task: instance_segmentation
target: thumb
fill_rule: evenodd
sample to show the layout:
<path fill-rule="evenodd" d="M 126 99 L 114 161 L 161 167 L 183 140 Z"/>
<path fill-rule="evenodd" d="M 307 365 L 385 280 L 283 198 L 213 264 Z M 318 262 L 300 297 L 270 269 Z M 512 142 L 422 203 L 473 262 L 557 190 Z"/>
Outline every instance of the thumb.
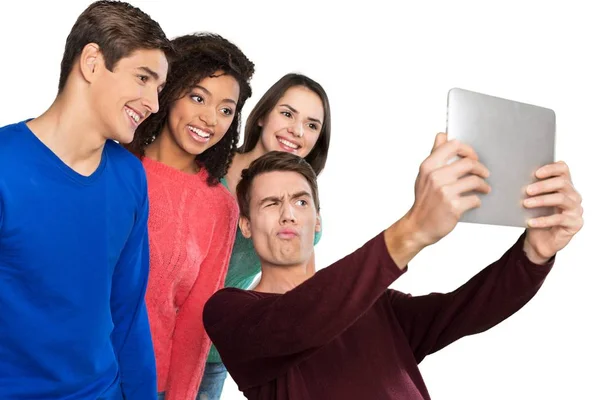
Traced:
<path fill-rule="evenodd" d="M 443 132 L 441 132 L 436 135 L 434 144 L 432 149 L 431 152 L 432 153 L 440 146 L 444 144 L 448 141 L 447 138 L 447 133 Z"/>

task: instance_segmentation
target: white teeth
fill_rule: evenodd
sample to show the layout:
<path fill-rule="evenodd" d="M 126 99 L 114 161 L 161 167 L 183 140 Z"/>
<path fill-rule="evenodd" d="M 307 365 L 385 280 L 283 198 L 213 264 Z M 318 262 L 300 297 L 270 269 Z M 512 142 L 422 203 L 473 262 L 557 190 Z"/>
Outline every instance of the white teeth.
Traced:
<path fill-rule="evenodd" d="M 199 136 L 203 138 L 209 138 L 211 134 L 204 131 L 194 127 L 190 126 L 188 126 L 188 130 L 189 129 L 193 132 Z"/>
<path fill-rule="evenodd" d="M 140 116 L 138 114 L 127 108 L 126 109 L 126 113 L 137 123 L 139 123 L 140 119 Z"/>
<path fill-rule="evenodd" d="M 299 146 L 291 142 L 281 138 L 278 138 L 279 141 L 283 144 L 293 149 L 298 149 L 299 147 Z"/>

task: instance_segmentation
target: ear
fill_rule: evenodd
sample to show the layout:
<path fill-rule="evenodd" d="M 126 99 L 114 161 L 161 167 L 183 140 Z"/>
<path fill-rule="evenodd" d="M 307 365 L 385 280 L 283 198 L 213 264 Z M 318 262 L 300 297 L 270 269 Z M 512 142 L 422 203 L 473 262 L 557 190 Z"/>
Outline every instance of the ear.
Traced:
<path fill-rule="evenodd" d="M 83 49 L 79 59 L 79 67 L 83 77 L 87 82 L 91 82 L 94 78 L 101 65 L 104 65 L 104 61 L 100 49 L 98 45 L 94 43 L 88 43 Z"/>
<path fill-rule="evenodd" d="M 259 127 L 263 127 L 264 124 L 263 119 L 264 118 L 260 118 L 257 123 L 257 124 Z"/>
<path fill-rule="evenodd" d="M 241 216 L 239 222 L 239 227 L 241 231 L 243 236 L 248 239 L 252 238 L 251 237 L 250 221 L 247 217 Z"/>
<path fill-rule="evenodd" d="M 321 228 L 322 228 L 321 224 L 321 220 L 320 213 L 317 213 L 317 215 L 315 227 L 315 232 L 321 232 Z"/>

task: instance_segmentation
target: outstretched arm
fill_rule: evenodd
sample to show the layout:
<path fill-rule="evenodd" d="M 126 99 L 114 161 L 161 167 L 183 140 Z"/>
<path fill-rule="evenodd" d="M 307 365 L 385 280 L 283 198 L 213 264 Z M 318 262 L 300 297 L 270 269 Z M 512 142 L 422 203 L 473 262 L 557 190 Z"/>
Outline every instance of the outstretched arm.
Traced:
<path fill-rule="evenodd" d="M 447 294 L 435 293 L 414 297 L 392 290 L 387 292 L 391 305 L 418 362 L 422 361 L 426 356 L 465 336 L 482 332 L 498 324 L 519 310 L 536 294 L 553 265 L 554 259 L 544 265 L 534 264 L 528 259 L 523 250 L 524 234 L 498 261 L 493 263 L 456 290 Z"/>

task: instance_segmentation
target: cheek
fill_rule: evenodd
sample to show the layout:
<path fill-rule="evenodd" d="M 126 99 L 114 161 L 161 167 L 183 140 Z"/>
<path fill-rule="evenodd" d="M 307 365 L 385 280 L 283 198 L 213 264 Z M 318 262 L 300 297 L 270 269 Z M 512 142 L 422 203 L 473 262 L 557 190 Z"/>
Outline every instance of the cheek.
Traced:
<path fill-rule="evenodd" d="M 278 132 L 287 127 L 284 121 L 278 118 L 270 118 L 264 126 L 262 132 L 262 137 L 270 140 L 274 138 L 274 134 Z"/>
<path fill-rule="evenodd" d="M 259 218 L 255 219 L 255 222 L 252 226 L 252 235 L 260 236 L 264 237 L 269 235 L 272 230 L 271 228 L 278 224 L 278 216 L 276 212 L 272 211 L 262 210 Z"/>
<path fill-rule="evenodd" d="M 144 91 L 143 87 L 133 80 L 132 79 L 115 79 L 112 85 L 115 89 L 115 94 L 119 101 L 126 102 L 134 100 L 139 99 L 143 96 Z"/>
<path fill-rule="evenodd" d="M 225 135 L 230 128 L 233 121 L 233 119 L 227 118 L 220 118 L 219 121 L 215 134 L 215 140 L 220 141 Z"/>
<path fill-rule="evenodd" d="M 168 114 L 169 125 L 173 133 L 177 135 L 184 135 L 185 130 L 187 125 L 193 120 L 193 106 L 184 103 L 184 102 L 180 100 L 176 103 L 175 103 Z"/>
<path fill-rule="evenodd" d="M 313 150 L 319 137 L 319 134 L 315 133 L 309 133 L 311 134 L 305 136 L 305 147 L 301 150 L 304 150 L 302 156 L 305 157 Z"/>

